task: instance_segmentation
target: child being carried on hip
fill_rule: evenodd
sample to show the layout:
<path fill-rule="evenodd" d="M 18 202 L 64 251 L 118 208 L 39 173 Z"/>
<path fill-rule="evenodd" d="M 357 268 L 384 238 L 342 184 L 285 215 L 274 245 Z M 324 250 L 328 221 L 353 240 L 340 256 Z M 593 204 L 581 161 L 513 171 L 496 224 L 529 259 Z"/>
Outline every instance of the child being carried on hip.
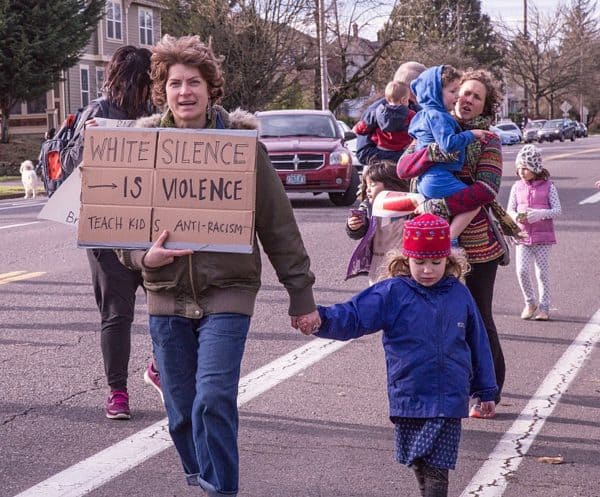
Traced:
<path fill-rule="evenodd" d="M 391 80 L 386 86 L 384 94 L 386 99 L 372 112 L 367 112 L 356 124 L 352 130 L 359 135 L 368 135 L 376 146 L 376 150 L 373 154 L 369 163 L 386 160 L 396 163 L 406 148 L 411 143 L 411 138 L 408 132 L 410 122 L 416 113 L 408 107 L 410 94 L 410 89 L 407 84 Z"/>
<path fill-rule="evenodd" d="M 299 321 L 300 330 L 307 335 L 315 332 L 318 337 L 348 340 L 383 330 L 383 344 L 386 360 L 390 420 L 395 424 L 395 455 L 397 461 L 413 468 L 422 496 L 447 496 L 449 470 L 454 469 L 458 454 L 462 418 L 469 417 L 469 396 L 477 398 L 482 417 L 492 417 L 495 412 L 494 400 L 497 389 L 490 346 L 481 316 L 467 287 L 462 283 L 467 266 L 464 255 L 451 251 L 448 222 L 438 216 L 423 214 L 405 223 L 402 250 L 390 255 L 386 278 L 381 280 L 353 297 L 349 302 L 326 307 L 317 306 L 321 322 L 319 329 L 312 328 L 309 321 Z"/>
<path fill-rule="evenodd" d="M 363 170 L 362 181 L 359 194 L 361 202 L 358 209 L 352 209 L 346 223 L 346 233 L 351 239 L 360 240 L 350 259 L 347 270 L 346 279 L 363 274 L 368 274 L 370 284 L 376 281 L 386 254 L 390 249 L 400 247 L 402 239 L 403 218 L 395 218 L 383 220 L 372 216 L 373 203 L 377 195 L 383 190 L 409 192 L 409 182 L 398 178 L 394 164 L 387 162 L 375 162 Z"/>
<path fill-rule="evenodd" d="M 551 248 L 556 242 L 553 220 L 561 214 L 561 205 L 557 189 L 553 182 L 549 180 L 550 174 L 542 165 L 542 158 L 540 149 L 528 143 L 518 152 L 515 162 L 519 178 L 511 188 L 506 211 L 518 224 L 525 236 L 516 241 L 516 274 L 526 303 L 521 315 L 522 319 L 548 320 L 550 307 L 550 256 Z M 536 298 L 532 277 L 537 279 L 539 299 Z M 534 276 L 533 265 L 536 269 Z"/>
<path fill-rule="evenodd" d="M 453 174 L 460 171 L 465 160 L 466 147 L 476 139 L 485 138 L 486 131 L 480 130 L 472 130 L 462 131 L 458 123 L 450 113 L 457 101 L 461 73 L 450 65 L 430 67 L 411 83 L 411 88 L 422 108 L 410 123 L 409 134 L 417 140 L 415 151 L 422 149 L 435 142 L 443 154 L 448 158 L 448 162 L 437 162 L 419 177 L 417 183 L 417 191 L 427 198 L 446 198 L 467 187 L 467 186 Z M 450 230 L 453 247 L 458 245 L 458 236 L 469 224 L 478 212 L 479 208 L 456 215 L 451 221 Z"/>

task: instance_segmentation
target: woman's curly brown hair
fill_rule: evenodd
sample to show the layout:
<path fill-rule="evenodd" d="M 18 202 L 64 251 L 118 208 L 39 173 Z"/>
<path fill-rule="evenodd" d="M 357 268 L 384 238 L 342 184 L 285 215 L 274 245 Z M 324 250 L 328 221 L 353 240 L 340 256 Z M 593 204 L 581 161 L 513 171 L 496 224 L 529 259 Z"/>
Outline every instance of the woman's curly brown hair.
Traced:
<path fill-rule="evenodd" d="M 198 68 L 203 78 L 207 82 L 210 100 L 212 104 L 224 95 L 224 80 L 221 66 L 222 58 L 215 55 L 210 44 L 203 43 L 197 35 L 191 36 L 183 36 L 178 38 L 165 34 L 160 41 L 153 47 L 151 61 L 152 97 L 154 104 L 159 107 L 163 107 L 166 103 L 166 85 L 170 67 L 177 63 Z"/>
<path fill-rule="evenodd" d="M 478 81 L 484 85 L 486 89 L 486 96 L 482 115 L 483 117 L 494 118 L 502 100 L 502 93 L 494 76 L 488 71 L 484 69 L 469 69 L 463 73 L 460 81 L 460 85 L 467 81 L 472 80 Z"/>

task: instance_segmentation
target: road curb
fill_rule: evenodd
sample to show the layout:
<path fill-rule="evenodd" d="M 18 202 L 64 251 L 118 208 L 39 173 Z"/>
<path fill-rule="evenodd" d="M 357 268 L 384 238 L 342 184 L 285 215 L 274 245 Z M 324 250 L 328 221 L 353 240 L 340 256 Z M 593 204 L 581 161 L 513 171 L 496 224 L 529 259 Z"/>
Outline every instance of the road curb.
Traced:
<path fill-rule="evenodd" d="M 18 198 L 24 199 L 24 197 L 23 193 L 13 193 L 11 194 L 0 194 L 0 200 L 9 199 L 20 199 Z M 38 193 L 37 195 L 36 193 L 36 198 L 39 197 L 46 197 L 46 193 Z"/>

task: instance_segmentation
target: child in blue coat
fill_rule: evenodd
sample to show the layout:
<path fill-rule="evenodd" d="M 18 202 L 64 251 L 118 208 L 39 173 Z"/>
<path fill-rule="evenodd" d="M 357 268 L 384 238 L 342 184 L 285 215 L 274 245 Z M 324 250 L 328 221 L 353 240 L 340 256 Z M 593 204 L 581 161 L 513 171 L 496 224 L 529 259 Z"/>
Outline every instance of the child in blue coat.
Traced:
<path fill-rule="evenodd" d="M 424 148 L 435 142 L 448 161 L 435 163 L 420 176 L 417 182 L 417 191 L 429 199 L 449 197 L 468 186 L 453 174 L 461 170 L 465 161 L 466 147 L 476 139 L 485 137 L 485 132 L 481 130 L 469 130 L 463 131 L 457 121 L 450 113 L 454 108 L 457 100 L 461 73 L 452 66 L 446 65 L 430 67 L 411 82 L 411 89 L 416 96 L 421 109 L 410 122 L 409 134 L 417 140 L 416 151 Z M 450 226 L 452 239 L 457 246 L 457 238 L 479 212 L 479 208 L 461 213 L 453 218 Z"/>
<path fill-rule="evenodd" d="M 462 284 L 466 263 L 462 254 L 451 254 L 448 222 L 438 216 L 423 214 L 405 223 L 402 251 L 391 257 L 388 267 L 388 277 L 359 293 L 346 303 L 317 308 L 322 323 L 319 328 L 308 329 L 308 320 L 297 323 L 304 334 L 316 333 L 318 337 L 347 340 L 383 330 L 382 340 L 386 358 L 390 420 L 395 424 L 395 453 L 397 461 L 414 469 L 422 497 L 446 497 L 448 490 L 448 470 L 455 468 L 461 431 L 461 418 L 469 416 L 469 397 L 476 397 L 480 417 L 493 417 L 495 412 L 494 400 L 497 389 L 491 352 L 485 328 L 476 305 L 468 289 Z"/>

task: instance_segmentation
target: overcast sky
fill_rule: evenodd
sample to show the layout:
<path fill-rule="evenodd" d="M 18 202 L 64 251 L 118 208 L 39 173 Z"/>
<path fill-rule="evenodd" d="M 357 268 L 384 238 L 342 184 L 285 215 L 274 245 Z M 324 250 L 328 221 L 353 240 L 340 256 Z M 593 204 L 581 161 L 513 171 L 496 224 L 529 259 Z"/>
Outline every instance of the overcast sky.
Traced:
<path fill-rule="evenodd" d="M 508 24 L 517 23 L 522 24 L 523 18 L 524 0 L 481 0 L 482 11 L 489 15 L 492 21 L 501 19 Z M 555 11 L 557 7 L 560 3 L 565 3 L 557 0 L 527 0 L 528 8 L 535 5 L 540 12 L 544 14 L 548 14 Z"/>
<path fill-rule="evenodd" d="M 524 0 L 481 0 L 481 4 L 482 12 L 490 16 L 492 23 L 500 20 L 512 27 L 516 24 L 522 27 L 523 17 Z M 558 1 L 560 0 L 527 0 L 528 8 L 535 5 L 541 14 L 547 15 L 553 13 L 561 2 L 563 5 L 570 0 Z M 374 41 L 377 37 L 377 31 L 390 12 L 392 3 L 390 0 L 390 5 L 381 9 L 382 17 L 379 17 L 377 22 L 369 28 L 365 28 L 361 32 L 361 36 Z"/>

